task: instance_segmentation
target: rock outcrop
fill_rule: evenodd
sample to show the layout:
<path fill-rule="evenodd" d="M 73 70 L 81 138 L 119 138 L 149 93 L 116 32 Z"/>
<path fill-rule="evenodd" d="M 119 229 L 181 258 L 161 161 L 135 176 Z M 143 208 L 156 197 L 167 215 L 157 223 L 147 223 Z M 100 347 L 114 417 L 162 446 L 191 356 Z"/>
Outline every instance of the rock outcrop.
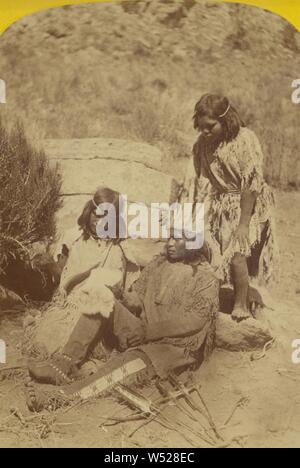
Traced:
<path fill-rule="evenodd" d="M 52 164 L 58 163 L 63 177 L 63 185 L 62 189 L 64 200 L 64 204 L 57 217 L 58 223 L 57 227 L 59 235 L 67 229 L 74 227 L 85 203 L 95 191 L 98 186 L 106 186 L 127 196 L 129 202 L 145 203 L 148 207 L 151 203 L 171 203 L 177 199 L 179 185 L 172 176 L 161 172 L 162 154 L 160 150 L 148 144 L 115 139 L 98 139 L 46 140 L 42 143 Z"/>
<path fill-rule="evenodd" d="M 217 347 L 231 351 L 249 351 L 263 348 L 266 343 L 272 339 L 271 331 L 269 329 L 265 324 L 258 320 L 250 318 L 239 323 L 233 320 L 230 315 L 220 313 L 217 321 L 216 344 Z"/>

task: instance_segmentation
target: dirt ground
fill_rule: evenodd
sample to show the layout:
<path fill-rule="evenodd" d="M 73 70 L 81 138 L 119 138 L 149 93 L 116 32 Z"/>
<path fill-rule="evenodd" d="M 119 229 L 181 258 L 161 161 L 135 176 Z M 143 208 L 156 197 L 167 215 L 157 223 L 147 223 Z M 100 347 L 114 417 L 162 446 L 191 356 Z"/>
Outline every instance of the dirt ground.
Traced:
<path fill-rule="evenodd" d="M 195 376 L 201 387 L 201 393 L 225 442 L 219 439 L 219 445 L 225 444 L 234 447 L 279 447 L 300 448 L 300 392 L 298 391 L 300 379 L 300 367 L 292 363 L 292 341 L 300 336 L 300 235 L 300 224 L 298 219 L 300 199 L 300 193 L 292 192 L 277 193 L 278 206 L 277 215 L 278 232 L 281 254 L 281 279 L 270 292 L 276 304 L 275 310 L 267 312 L 275 330 L 276 342 L 261 360 L 251 361 L 251 353 L 233 353 L 221 350 L 215 350 L 209 362 L 202 366 Z M 0 447 L 148 447 L 191 447 L 183 435 L 161 426 L 157 421 L 153 421 L 142 428 L 130 438 L 130 434 L 142 423 L 138 422 L 128 422 L 109 427 L 102 427 L 106 417 L 114 415 L 125 417 L 133 412 L 113 397 L 98 399 L 73 408 L 33 415 L 27 411 L 23 391 L 23 380 L 17 369 L 0 382 Z M 8 366 L 22 364 L 18 347 L 22 334 L 22 315 L 7 311 L 0 314 L 1 337 L 8 343 Z M 171 406 L 165 411 L 170 417 L 179 416 L 179 409 Z M 205 446 L 202 440 L 193 437 L 194 445 Z M 152 388 L 147 388 L 145 393 L 155 395 Z"/>

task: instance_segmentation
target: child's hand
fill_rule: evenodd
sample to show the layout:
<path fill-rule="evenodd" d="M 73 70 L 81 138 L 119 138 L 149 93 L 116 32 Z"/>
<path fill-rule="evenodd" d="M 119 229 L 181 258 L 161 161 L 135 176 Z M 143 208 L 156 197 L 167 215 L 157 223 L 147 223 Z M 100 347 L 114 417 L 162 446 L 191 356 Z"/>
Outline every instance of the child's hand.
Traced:
<path fill-rule="evenodd" d="M 234 235 L 234 241 L 239 244 L 242 253 L 244 250 L 245 254 L 249 249 L 250 247 L 249 232 L 249 226 L 242 224 L 240 224 L 237 228 L 237 229 Z"/>

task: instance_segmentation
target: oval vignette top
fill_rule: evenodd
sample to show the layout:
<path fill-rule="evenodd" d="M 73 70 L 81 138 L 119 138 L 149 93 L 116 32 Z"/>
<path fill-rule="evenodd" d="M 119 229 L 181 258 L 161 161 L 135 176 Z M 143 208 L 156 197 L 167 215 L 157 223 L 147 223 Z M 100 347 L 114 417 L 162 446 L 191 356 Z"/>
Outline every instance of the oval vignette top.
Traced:
<path fill-rule="evenodd" d="M 12 7 L 11 0 L 0 0 L 0 35 L 9 27 L 23 17 L 28 16 L 40 11 L 72 4 L 96 3 L 107 2 L 108 0 L 75 0 L 71 1 L 61 0 L 27 0 L 25 3 L 24 0 L 14 0 Z M 237 3 L 259 7 L 270 11 L 286 19 L 300 31 L 300 0 L 244 0 Z M 238 2 L 236 0 L 226 0 L 225 4 L 229 2 L 236 3 Z M 219 2 L 223 2 L 223 0 L 212 0 L 213 3 Z M 116 0 L 110 0 L 113 4 Z"/>

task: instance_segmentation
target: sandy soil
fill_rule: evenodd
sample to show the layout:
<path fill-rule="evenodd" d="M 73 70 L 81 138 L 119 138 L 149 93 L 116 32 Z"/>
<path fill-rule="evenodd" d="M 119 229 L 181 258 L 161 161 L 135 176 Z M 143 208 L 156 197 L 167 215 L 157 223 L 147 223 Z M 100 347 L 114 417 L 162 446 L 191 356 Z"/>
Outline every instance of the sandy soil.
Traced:
<path fill-rule="evenodd" d="M 237 436 L 238 443 L 246 447 L 300 447 L 300 395 L 298 389 L 300 378 L 300 366 L 291 363 L 292 340 L 300 337 L 300 264 L 298 260 L 300 253 L 300 225 L 298 220 L 300 192 L 278 193 L 278 231 L 281 253 L 281 278 L 277 285 L 270 291 L 276 304 L 276 310 L 268 313 L 275 328 L 276 342 L 261 360 L 251 361 L 251 353 L 232 353 L 216 349 L 210 360 L 197 373 L 196 377 L 201 386 L 201 392 L 224 439 L 233 447 L 239 446 L 234 440 Z M 16 370 L 11 376 L 0 383 L 0 447 L 189 447 L 188 442 L 179 434 L 162 427 L 156 422 L 152 422 L 130 437 L 130 433 L 141 423 L 129 422 L 106 428 L 102 427 L 103 417 L 114 415 L 130 415 L 132 411 L 112 397 L 89 402 L 79 407 L 36 416 L 32 419 L 26 408 L 23 392 L 23 380 Z M 0 316 L 1 338 L 6 340 L 8 344 L 9 365 L 20 364 L 17 346 L 22 336 L 22 317 L 9 312 Z M 169 415 L 178 415 L 178 409 L 172 406 L 166 410 Z M 19 417 L 11 413 L 17 406 Z M 230 421 L 225 425 L 232 412 L 236 408 Z M 147 388 L 145 392 L 152 393 L 152 389 Z M 200 439 L 196 443 L 203 445 Z"/>

